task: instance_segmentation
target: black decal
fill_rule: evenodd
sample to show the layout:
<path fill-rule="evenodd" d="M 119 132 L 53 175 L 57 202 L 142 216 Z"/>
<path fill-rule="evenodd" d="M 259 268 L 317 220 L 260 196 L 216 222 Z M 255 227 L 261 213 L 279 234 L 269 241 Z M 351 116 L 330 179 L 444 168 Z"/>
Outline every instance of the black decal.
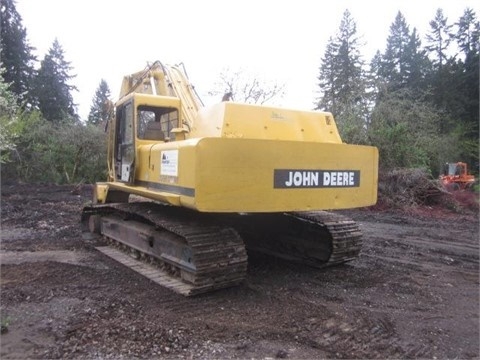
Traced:
<path fill-rule="evenodd" d="M 280 189 L 291 188 L 311 188 L 340 187 L 360 187 L 360 170 L 323 170 L 301 169 L 274 169 L 274 188 Z"/>

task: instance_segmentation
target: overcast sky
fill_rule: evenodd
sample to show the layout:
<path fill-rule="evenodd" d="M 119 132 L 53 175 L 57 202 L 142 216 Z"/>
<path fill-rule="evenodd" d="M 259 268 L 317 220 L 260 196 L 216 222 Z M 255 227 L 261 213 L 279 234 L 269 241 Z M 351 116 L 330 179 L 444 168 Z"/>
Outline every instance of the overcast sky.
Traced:
<path fill-rule="evenodd" d="M 29 44 L 37 49 L 35 54 L 41 61 L 56 37 L 65 52 L 65 60 L 71 62 L 72 72 L 77 77 L 71 81 L 80 91 L 72 93 L 82 119 L 86 119 L 96 90 L 102 78 L 106 80 L 112 93 L 112 100 L 116 102 L 123 76 L 143 69 L 147 63 L 157 60 L 167 64 L 184 63 L 190 79 L 207 105 L 217 100 L 207 96 L 222 70 L 228 68 L 235 70 L 241 69 L 286 86 L 286 94 L 279 104 L 287 107 L 311 109 L 317 96 L 317 76 L 328 39 L 338 30 L 344 11 L 348 8 L 357 25 L 357 32 L 366 44 L 361 51 L 365 61 L 369 61 L 377 50 L 384 51 L 390 27 L 398 11 L 402 12 L 411 31 L 416 26 L 422 39 L 429 30 L 429 21 L 433 19 L 438 8 L 443 10 L 450 23 L 456 22 L 466 7 L 472 8 L 480 18 L 479 0 L 386 0 L 382 1 L 338 0 L 329 1 L 311 0 L 244 0 L 240 1 L 216 0 L 139 0 L 135 1 L 93 0 L 16 0 L 16 7 L 26 28 Z"/>

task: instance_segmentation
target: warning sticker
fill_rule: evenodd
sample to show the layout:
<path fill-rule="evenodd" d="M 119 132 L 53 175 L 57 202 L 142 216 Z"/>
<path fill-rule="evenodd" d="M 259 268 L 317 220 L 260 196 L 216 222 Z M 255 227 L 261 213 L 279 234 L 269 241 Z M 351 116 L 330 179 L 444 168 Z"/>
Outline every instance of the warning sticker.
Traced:
<path fill-rule="evenodd" d="M 178 150 L 167 150 L 161 152 L 161 165 L 160 174 L 162 175 L 173 176 L 177 177 L 178 175 Z"/>

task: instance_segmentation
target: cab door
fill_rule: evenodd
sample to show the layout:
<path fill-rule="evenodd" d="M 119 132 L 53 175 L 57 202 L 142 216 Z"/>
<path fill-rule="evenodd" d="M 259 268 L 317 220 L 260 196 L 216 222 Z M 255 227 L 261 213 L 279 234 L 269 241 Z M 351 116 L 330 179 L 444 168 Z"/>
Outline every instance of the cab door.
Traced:
<path fill-rule="evenodd" d="M 116 111 L 116 121 L 115 152 L 115 164 L 116 180 L 128 183 L 133 185 L 135 170 L 135 155 L 134 110 L 134 105 L 132 100 L 119 106 Z"/>

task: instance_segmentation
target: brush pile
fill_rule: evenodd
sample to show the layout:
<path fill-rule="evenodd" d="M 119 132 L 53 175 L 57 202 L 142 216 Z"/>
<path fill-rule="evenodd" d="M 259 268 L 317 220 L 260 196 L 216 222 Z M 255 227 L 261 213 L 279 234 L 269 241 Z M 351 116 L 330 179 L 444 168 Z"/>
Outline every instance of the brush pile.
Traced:
<path fill-rule="evenodd" d="M 403 168 L 401 169 L 395 169 L 388 172 L 380 173 L 379 178 L 378 197 L 380 202 L 389 207 L 400 208 L 439 204 L 449 195 L 443 188 L 438 180 L 433 178 L 425 169 L 418 168 L 410 169 Z"/>

